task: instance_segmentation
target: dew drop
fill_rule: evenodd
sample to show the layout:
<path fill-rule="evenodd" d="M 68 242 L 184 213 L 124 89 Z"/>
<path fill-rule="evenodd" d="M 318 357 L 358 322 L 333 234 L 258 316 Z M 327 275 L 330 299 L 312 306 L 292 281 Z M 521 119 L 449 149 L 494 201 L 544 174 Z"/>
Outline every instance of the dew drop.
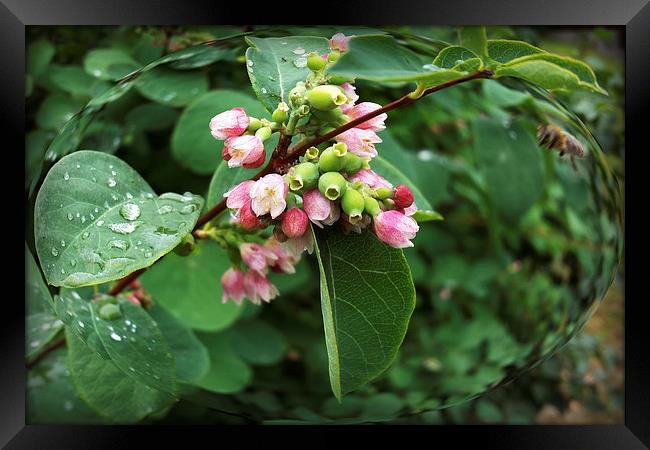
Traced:
<path fill-rule="evenodd" d="M 131 193 L 127 192 L 126 194 L 126 198 L 130 200 L 133 199 L 133 195 Z"/>
<path fill-rule="evenodd" d="M 117 224 L 112 224 L 110 225 L 110 229 L 114 232 L 122 234 L 129 234 L 133 232 L 137 226 L 133 223 L 119 223 Z"/>
<path fill-rule="evenodd" d="M 184 214 L 190 214 L 196 211 L 197 208 L 195 204 L 190 204 L 185 206 L 181 209 L 181 213 Z"/>
<path fill-rule="evenodd" d="M 81 167 L 80 164 L 77 164 L 76 167 L 78 169 L 82 168 Z"/>
<path fill-rule="evenodd" d="M 65 172 L 64 177 L 63 177 L 66 181 L 70 179 L 70 176 L 68 172 Z"/>
<path fill-rule="evenodd" d="M 250 68 L 251 67 L 254 65 L 254 62 L 251 60 L 248 60 L 247 64 Z"/>
<path fill-rule="evenodd" d="M 293 53 L 297 55 L 301 55 L 305 53 L 305 49 L 301 47 L 298 47 L 292 51 Z"/>
<path fill-rule="evenodd" d="M 116 341 L 121 341 L 122 339 L 119 335 L 114 332 L 113 331 L 110 335 L 111 339 L 112 339 Z"/>
<path fill-rule="evenodd" d="M 298 58 L 293 61 L 293 65 L 297 68 L 302 68 L 306 67 L 307 63 L 307 58 L 305 57 L 302 57 Z"/>
<path fill-rule="evenodd" d="M 111 170 L 111 175 L 114 176 L 118 175 L 117 174 L 114 170 L 112 172 Z"/>
<path fill-rule="evenodd" d="M 120 208 L 120 214 L 124 219 L 133 221 L 139 217 L 141 213 L 140 207 L 138 205 L 131 203 L 127 203 Z"/>
<path fill-rule="evenodd" d="M 95 206 L 94 211 L 95 213 L 99 213 L 99 209 L 96 207 Z"/>
<path fill-rule="evenodd" d="M 100 220 L 96 222 L 96 224 L 98 227 L 103 225 L 104 224 L 104 220 Z"/>
<path fill-rule="evenodd" d="M 52 248 L 51 252 L 53 256 L 56 256 L 54 257 L 58 256 L 58 252 L 59 253 L 57 249 L 56 248 Z"/>
<path fill-rule="evenodd" d="M 72 259 L 70 262 L 70 265 L 73 267 L 75 267 L 77 263 L 76 260 Z"/>
<path fill-rule="evenodd" d="M 66 243 L 64 240 L 61 240 L 60 245 L 61 243 L 61 247 L 65 247 Z"/>
<path fill-rule="evenodd" d="M 110 187 L 115 187 L 116 185 L 117 184 L 115 179 L 111 177 L 107 179 L 107 185 Z"/>
<path fill-rule="evenodd" d="M 266 88 L 262 88 L 261 91 L 262 94 L 266 94 L 267 93 L 267 89 Z"/>
<path fill-rule="evenodd" d="M 169 205 L 164 205 L 160 207 L 157 212 L 161 215 L 167 214 L 173 211 L 173 207 Z"/>
<path fill-rule="evenodd" d="M 85 326 L 83 322 L 82 321 L 78 321 L 78 325 L 82 328 L 86 327 Z"/>
<path fill-rule="evenodd" d="M 68 220 L 72 221 L 74 218 L 74 217 L 72 213 L 68 213 L 67 216 Z"/>
<path fill-rule="evenodd" d="M 117 248 L 123 250 L 129 249 L 128 248 L 129 244 L 125 241 L 121 240 L 113 240 L 109 242 L 109 246 L 113 248 Z"/>

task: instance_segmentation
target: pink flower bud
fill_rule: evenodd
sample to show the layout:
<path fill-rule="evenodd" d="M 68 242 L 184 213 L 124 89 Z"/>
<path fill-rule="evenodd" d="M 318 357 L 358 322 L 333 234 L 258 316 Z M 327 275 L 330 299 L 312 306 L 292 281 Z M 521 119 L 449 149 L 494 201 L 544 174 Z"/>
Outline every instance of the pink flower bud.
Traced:
<path fill-rule="evenodd" d="M 392 184 L 382 177 L 370 169 L 362 169 L 357 172 L 348 179 L 351 182 L 361 182 L 367 185 L 372 189 L 375 189 L 383 187 L 391 189 L 393 188 Z"/>
<path fill-rule="evenodd" d="M 232 137 L 241 136 L 246 130 L 249 125 L 249 118 L 243 108 L 234 108 L 230 110 L 223 112 L 212 118 L 209 124 L 212 136 L 217 139 L 222 140 Z"/>
<path fill-rule="evenodd" d="M 269 174 L 256 181 L 251 188 L 250 192 L 250 196 L 252 200 L 251 206 L 253 211 L 258 217 L 270 213 L 272 220 L 277 217 L 286 209 L 286 198 L 288 191 L 288 185 L 282 176 L 278 174 Z"/>
<path fill-rule="evenodd" d="M 344 113 L 349 116 L 351 121 L 352 120 L 377 110 L 381 108 L 381 105 L 370 102 L 362 102 Z M 356 128 L 369 130 L 377 132 L 386 129 L 384 122 L 388 116 L 385 112 L 356 126 Z"/>
<path fill-rule="evenodd" d="M 301 208 L 294 207 L 283 213 L 281 225 L 283 233 L 290 238 L 293 238 L 301 236 L 305 233 L 308 225 L 308 216 Z"/>
<path fill-rule="evenodd" d="M 263 224 L 251 208 L 252 202 L 249 198 L 244 205 L 239 211 L 238 215 L 239 223 L 244 229 L 249 230 L 259 229 L 264 228 Z"/>
<path fill-rule="evenodd" d="M 226 206 L 231 209 L 240 209 L 244 206 L 247 201 L 250 201 L 250 192 L 251 188 L 255 182 L 251 180 L 249 180 L 238 184 L 225 193 L 223 196 L 227 198 L 226 202 Z"/>
<path fill-rule="evenodd" d="M 348 47 L 348 42 L 351 37 L 346 36 L 342 33 L 335 33 L 329 41 L 330 49 L 334 50 L 338 50 L 342 52 L 347 51 Z"/>
<path fill-rule="evenodd" d="M 280 293 L 275 286 L 264 276 L 255 271 L 249 271 L 244 274 L 243 283 L 245 293 L 247 298 L 253 303 L 259 305 L 262 300 L 268 303 Z"/>
<path fill-rule="evenodd" d="M 419 228 L 416 221 L 400 212 L 395 210 L 390 210 L 379 213 L 374 220 L 374 231 L 378 238 L 382 241 L 393 247 L 398 248 L 412 247 L 413 243 L 409 240 L 414 238 Z"/>
<path fill-rule="evenodd" d="M 221 276 L 221 284 L 223 293 L 222 298 L 222 303 L 226 303 L 230 299 L 234 300 L 237 304 L 241 304 L 242 299 L 247 295 L 244 288 L 244 272 L 234 268 L 230 268 Z"/>
<path fill-rule="evenodd" d="M 332 202 L 321 193 L 319 189 L 314 189 L 307 192 L 303 195 L 303 208 L 310 220 L 319 227 L 323 229 L 323 225 L 331 225 L 339 219 L 340 215 L 340 208 L 338 203 Z"/>
<path fill-rule="evenodd" d="M 264 274 L 268 271 L 267 268 L 274 265 L 277 260 L 277 256 L 269 249 L 257 243 L 242 243 L 239 248 L 242 259 L 249 269 Z"/>
<path fill-rule="evenodd" d="M 411 205 L 404 209 L 403 208 L 403 213 L 407 216 L 412 216 L 418 210 L 417 206 L 414 201 Z"/>
<path fill-rule="evenodd" d="M 285 242 L 281 244 L 286 253 L 296 259 L 296 260 L 300 258 L 302 252 L 306 250 L 309 254 L 313 254 L 313 237 L 311 231 L 308 231 L 301 236 L 296 238 L 290 238 Z"/>
<path fill-rule="evenodd" d="M 335 139 L 339 142 L 346 144 L 348 151 L 361 157 L 368 157 L 372 158 L 378 155 L 374 145 L 376 143 L 381 143 L 382 140 L 374 131 L 357 128 L 352 128 L 338 135 Z"/>
<path fill-rule="evenodd" d="M 399 185 L 395 188 L 394 193 L 393 200 L 396 208 L 401 209 L 405 209 L 410 207 L 413 203 L 414 199 L 413 195 L 411 191 L 407 186 L 403 185 Z"/>
<path fill-rule="evenodd" d="M 295 273 L 295 264 L 300 258 L 300 256 L 295 256 L 286 252 L 280 242 L 273 238 L 270 238 L 265 245 L 268 249 L 274 253 L 277 258 L 276 262 L 271 268 L 272 271 L 278 273 L 287 273 L 291 274 Z"/>
<path fill-rule="evenodd" d="M 264 162 L 265 156 L 265 151 L 264 146 L 260 138 L 256 136 L 244 135 L 246 136 L 233 137 L 227 138 L 224 143 L 224 148 L 221 155 L 227 154 L 228 157 L 224 157 L 230 168 L 243 166 L 248 167 L 258 167 Z"/>

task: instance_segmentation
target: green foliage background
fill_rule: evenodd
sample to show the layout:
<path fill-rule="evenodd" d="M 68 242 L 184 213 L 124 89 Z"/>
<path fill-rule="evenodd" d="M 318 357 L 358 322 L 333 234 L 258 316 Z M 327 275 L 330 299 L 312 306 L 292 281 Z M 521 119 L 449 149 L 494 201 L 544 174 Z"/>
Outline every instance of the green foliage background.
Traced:
<path fill-rule="evenodd" d="M 155 314 L 181 336 L 191 326 L 197 337 L 194 360 L 177 370 L 183 399 L 172 407 L 149 416 L 146 421 L 245 423 L 250 420 L 291 418 L 315 423 L 344 417 L 348 422 L 386 420 L 396 423 L 485 423 L 614 422 L 622 420 L 622 291 L 624 267 L 605 301 L 585 330 L 564 349 L 515 381 L 468 403 L 461 400 L 490 388 L 508 362 L 518 362 L 527 352 L 526 339 L 545 332 L 535 328 L 543 315 L 553 314 L 571 271 L 560 264 L 549 268 L 530 261 L 505 261 L 485 252 L 486 245 L 531 246 L 539 255 L 563 253 L 572 244 L 542 217 L 539 205 L 545 201 L 542 173 L 550 158 L 539 158 L 538 168 L 514 159 L 513 167 L 527 167 L 527 172 L 491 172 L 490 162 L 507 153 L 508 134 L 501 135 L 493 120 L 514 115 L 530 95 L 486 81 L 442 91 L 389 117 L 379 153 L 418 185 L 425 197 L 448 218 L 445 222 L 423 225 L 414 249 L 406 253 L 417 289 L 417 305 L 398 361 L 383 377 L 337 403 L 329 391 L 317 279 L 318 267 L 311 258 L 299 264 L 297 275 L 275 279 L 282 296 L 265 308 L 221 306 L 218 279 L 227 264 L 225 256 L 208 245 L 202 253 L 185 259 L 171 255 L 141 278 L 144 285 L 163 309 Z M 156 192 L 193 192 L 206 195 L 222 149 L 197 118 L 243 104 L 251 114 L 262 114 L 262 106 L 255 100 L 246 71 L 243 45 L 150 71 L 125 96 L 102 107 L 78 146 L 117 155 L 137 170 Z M 113 81 L 175 49 L 243 31 L 224 27 L 32 27 L 28 29 L 26 172 L 26 189 L 33 190 L 51 164 L 45 151 L 56 133 L 89 99 L 109 88 Z M 593 131 L 622 185 L 624 181 L 623 61 L 619 31 L 606 29 L 494 28 L 488 28 L 488 38 L 521 39 L 552 52 L 581 59 L 590 64 L 609 97 L 581 91 L 561 98 Z M 55 351 L 30 371 L 28 383 L 28 421 L 35 423 L 70 422 L 105 422 L 77 396 L 65 368 L 66 352 L 81 351 L 72 341 L 67 349 Z M 406 87 L 357 82 L 362 100 L 384 103 L 403 94 Z M 455 28 L 412 27 L 392 30 L 424 36 L 435 42 L 457 42 Z M 528 123 L 514 121 L 518 150 L 537 152 Z M 331 36 L 337 29 L 276 29 L 276 33 Z M 26 241 L 33 242 L 33 211 L 27 211 Z M 584 200 L 577 192 L 572 214 L 579 218 Z M 421 380 L 437 380 L 434 401 Z M 522 299 L 500 303 L 495 299 L 503 297 Z M 458 401 L 458 406 L 428 411 Z M 45 339 L 51 339 L 61 328 L 57 326 Z M 576 235 L 580 235 L 580 221 L 574 221 Z M 203 372 L 195 366 L 207 358 Z M 172 277 L 190 272 L 187 280 Z M 478 145 L 495 153 L 477 152 Z M 41 310 L 38 319 L 49 320 Z"/>

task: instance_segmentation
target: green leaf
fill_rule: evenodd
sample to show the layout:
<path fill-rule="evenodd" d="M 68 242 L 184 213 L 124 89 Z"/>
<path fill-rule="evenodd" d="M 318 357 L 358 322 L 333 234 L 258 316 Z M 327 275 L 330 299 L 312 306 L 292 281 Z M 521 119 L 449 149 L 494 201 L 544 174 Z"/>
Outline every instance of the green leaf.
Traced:
<path fill-rule="evenodd" d="M 506 108 L 519 105 L 532 98 L 531 94 L 529 92 L 514 90 L 502 85 L 501 83 L 489 80 L 482 81 L 483 94 L 488 101 L 494 105 Z"/>
<path fill-rule="evenodd" d="M 190 72 L 172 70 L 160 68 L 142 73 L 136 83 L 137 90 L 145 97 L 151 100 L 167 106 L 178 107 L 187 105 L 208 91 L 208 82 L 207 75 L 203 72 L 194 71 Z"/>
<path fill-rule="evenodd" d="M 147 311 L 155 321 L 170 348 L 171 352 L 174 357 L 178 381 L 186 383 L 190 383 L 203 377 L 209 369 L 210 362 L 208 352 L 192 331 L 160 306 L 155 306 Z"/>
<path fill-rule="evenodd" d="M 120 311 L 120 316 L 112 320 L 102 318 L 99 311 L 101 307 L 100 302 L 82 299 L 77 291 L 65 291 L 55 298 L 54 307 L 56 314 L 66 325 L 66 337 L 73 334 L 89 347 L 93 354 L 97 354 L 104 360 L 109 361 L 120 370 L 125 378 L 131 378 L 150 388 L 169 393 L 173 395 L 176 391 L 176 377 L 174 359 L 163 335 L 156 323 L 144 309 L 121 298 L 117 299 L 116 304 Z"/>
<path fill-rule="evenodd" d="M 151 295 L 155 302 L 163 307 L 182 323 L 195 329 L 206 331 L 216 331 L 226 328 L 236 320 L 243 308 L 232 302 L 222 304 L 222 291 L 219 277 L 230 267 L 230 262 L 225 251 L 212 242 L 206 242 L 199 245 L 198 250 L 185 257 L 172 254 L 165 258 L 141 276 L 141 282 Z"/>
<path fill-rule="evenodd" d="M 56 51 L 55 47 L 47 40 L 43 39 L 32 43 L 28 46 L 26 54 L 26 73 L 36 78 L 37 78 L 44 73 L 48 65 L 54 56 Z"/>
<path fill-rule="evenodd" d="M 95 121 L 90 124 L 86 130 L 79 146 L 83 148 L 89 148 L 106 153 L 113 154 L 117 151 L 122 143 L 122 136 L 123 134 L 121 126 L 116 123 L 112 122 Z"/>
<path fill-rule="evenodd" d="M 139 63 L 133 59 L 130 55 L 119 49 L 113 48 L 105 48 L 103 49 L 94 49 L 87 53 L 83 62 L 84 70 L 90 75 L 103 80 L 117 80 L 134 71 L 139 69 Z"/>
<path fill-rule="evenodd" d="M 36 247 L 40 263 L 49 285 L 75 287 L 103 283 L 121 278 L 138 269 L 149 266 L 162 256 L 172 250 L 193 227 L 197 220 L 203 203 L 201 197 L 187 193 L 183 195 L 169 193 L 157 196 L 143 178 L 129 166 L 118 158 L 104 153 L 91 151 L 78 151 L 61 159 L 49 171 L 37 196 L 34 211 Z"/>
<path fill-rule="evenodd" d="M 276 329 L 265 322 L 256 320 L 239 323 L 229 331 L 231 349 L 248 363 L 260 365 L 270 365 L 278 363 L 282 358 L 286 350 L 286 343 L 281 333 Z"/>
<path fill-rule="evenodd" d="M 96 85 L 97 80 L 88 74 L 79 66 L 73 66 L 51 65 L 48 70 L 48 76 L 50 81 L 59 88 L 64 91 L 74 95 L 87 96 L 91 96 Z"/>
<path fill-rule="evenodd" d="M 38 129 L 30 131 L 26 136 L 25 149 L 25 183 L 26 187 L 31 185 L 36 178 L 40 176 L 41 171 L 46 150 L 54 135 L 54 132 Z"/>
<path fill-rule="evenodd" d="M 349 42 L 349 50 L 329 69 L 328 74 L 352 78 L 356 78 L 379 82 L 418 82 L 427 88 L 465 75 L 465 73 L 450 69 L 442 69 L 436 66 L 424 64 L 418 55 L 402 46 L 393 38 L 389 36 L 367 35 L 352 37 Z"/>
<path fill-rule="evenodd" d="M 467 60 L 474 59 L 478 56 L 471 51 L 461 46 L 450 46 L 441 50 L 432 63 L 440 68 L 449 69 L 453 68 L 466 61 Z"/>
<path fill-rule="evenodd" d="M 252 372 L 250 368 L 232 349 L 228 335 L 225 333 L 211 334 L 205 333 L 201 333 L 197 336 L 208 349 L 211 362 L 209 372 L 194 384 L 204 389 L 217 393 L 228 394 L 238 392 L 244 389 L 250 382 L 252 378 Z"/>
<path fill-rule="evenodd" d="M 68 121 L 82 108 L 84 102 L 59 94 L 54 94 L 46 98 L 40 106 L 36 116 L 36 122 L 40 128 L 51 130 L 56 130 L 63 126 Z"/>
<path fill-rule="evenodd" d="M 67 330 L 66 337 L 68 348 L 68 366 L 72 380 L 80 397 L 99 414 L 117 423 L 131 423 L 136 422 L 172 404 L 175 400 L 174 396 L 162 391 L 150 387 L 125 373 L 112 362 L 101 357 L 81 340 L 76 334 Z"/>
<path fill-rule="evenodd" d="M 172 154 L 179 163 L 198 174 L 209 174 L 213 172 L 222 160 L 221 154 L 223 146 L 223 141 L 217 140 L 210 134 L 209 121 L 218 114 L 235 107 L 242 107 L 249 115 L 259 118 L 266 114 L 265 110 L 253 97 L 237 91 L 229 90 L 215 90 L 204 95 L 192 102 L 182 113 L 173 131 L 171 142 Z M 270 148 L 269 140 L 265 145 Z"/>
<path fill-rule="evenodd" d="M 376 156 L 371 162 L 371 169 L 386 179 L 395 186 L 400 184 L 404 184 L 409 187 L 413 194 L 415 203 L 420 210 L 433 210 L 433 207 L 420 191 L 413 181 L 407 177 L 399 170 L 380 156 Z"/>
<path fill-rule="evenodd" d="M 516 221 L 533 205 L 542 194 L 544 187 L 544 171 L 539 147 L 532 131 L 526 128 L 522 122 L 516 121 L 509 128 L 503 125 L 487 119 L 480 119 L 475 121 L 472 128 L 474 139 L 474 151 L 477 163 L 485 178 L 490 196 L 497 210 L 509 220 Z"/>
<path fill-rule="evenodd" d="M 259 99 L 267 110 L 271 112 L 275 110 L 279 102 L 283 101 L 288 102 L 288 94 L 298 81 L 304 81 L 311 72 L 307 66 L 307 55 L 311 52 L 316 52 L 320 55 L 329 52 L 328 40 L 320 37 L 300 36 L 290 36 L 281 38 L 264 38 L 246 37 L 246 41 L 250 46 L 246 52 L 247 68 L 252 87 Z"/>
<path fill-rule="evenodd" d="M 415 306 L 415 291 L 409 268 L 402 251 L 383 244 L 368 229 L 360 234 L 344 234 L 336 227 L 328 227 L 322 230 L 315 230 L 315 247 L 320 270 L 321 303 L 329 363 L 329 372 L 332 391 L 337 398 L 364 385 L 385 371 L 392 363 L 406 333 L 409 320 Z"/>
<path fill-rule="evenodd" d="M 158 131 L 163 130 L 173 125 L 176 121 L 178 117 L 178 112 L 170 107 L 154 103 L 145 103 L 137 106 L 128 112 L 125 118 L 125 124 L 133 129 L 141 131 Z"/>
<path fill-rule="evenodd" d="M 497 68 L 495 72 L 495 77 L 510 76 L 524 79 L 549 90 L 561 90 L 584 89 L 603 94 L 607 92 L 598 85 L 594 72 L 587 64 L 571 58 L 545 53 L 539 53 L 515 59 Z"/>
<path fill-rule="evenodd" d="M 27 373 L 26 392 L 26 423 L 31 424 L 42 424 L 46 425 L 59 424 L 101 424 L 107 422 L 84 403 L 76 392 L 66 365 L 67 355 L 67 350 L 63 348 L 54 351 L 48 355 Z"/>
<path fill-rule="evenodd" d="M 237 48 L 225 48 L 207 47 L 201 52 L 197 52 L 194 56 L 173 62 L 169 65 L 175 69 L 192 69 L 206 66 L 218 61 L 227 60 L 234 60 L 241 50 Z"/>
<path fill-rule="evenodd" d="M 522 57 L 535 54 L 546 53 L 545 51 L 532 45 L 522 41 L 504 40 L 487 40 L 487 47 L 489 57 L 499 63 L 504 64 L 512 60 Z"/>
<path fill-rule="evenodd" d="M 488 59 L 488 52 L 486 31 L 484 26 L 466 26 L 459 29 L 460 44 L 482 59 Z"/>
<path fill-rule="evenodd" d="M 411 217 L 418 222 L 437 221 L 445 219 L 441 214 L 435 211 L 429 210 L 417 210 Z"/>

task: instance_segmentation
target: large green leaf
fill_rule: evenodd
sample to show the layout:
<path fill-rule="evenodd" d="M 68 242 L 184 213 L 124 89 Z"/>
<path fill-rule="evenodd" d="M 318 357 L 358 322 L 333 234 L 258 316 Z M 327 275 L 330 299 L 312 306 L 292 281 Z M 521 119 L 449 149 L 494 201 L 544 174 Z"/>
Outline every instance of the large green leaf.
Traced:
<path fill-rule="evenodd" d="M 250 364 L 267 365 L 278 363 L 283 357 L 287 345 L 282 334 L 276 329 L 267 323 L 260 320 L 253 320 L 239 323 L 229 331 L 231 348 L 242 358 Z"/>
<path fill-rule="evenodd" d="M 176 121 L 178 117 L 177 111 L 170 107 L 154 103 L 145 103 L 137 106 L 129 111 L 125 118 L 125 124 L 132 129 L 140 131 L 157 131 L 165 129 L 172 126 Z"/>
<path fill-rule="evenodd" d="M 117 80 L 139 68 L 139 63 L 124 51 L 116 48 L 105 48 L 101 49 L 94 49 L 87 53 L 83 63 L 85 72 L 97 78 L 104 80 Z"/>
<path fill-rule="evenodd" d="M 66 337 L 68 348 L 68 366 L 72 380 L 80 397 L 99 414 L 117 423 L 132 423 L 141 420 L 149 415 L 165 408 L 175 401 L 175 397 L 165 392 L 152 388 L 136 379 L 127 375 L 111 361 L 104 359 L 83 342 L 76 334 L 67 330 Z"/>
<path fill-rule="evenodd" d="M 473 123 L 474 149 L 477 163 L 485 179 L 490 196 L 497 210 L 506 218 L 513 221 L 518 220 L 541 195 L 544 188 L 544 172 L 540 150 L 534 136 L 534 132 L 526 127 L 522 122 L 516 121 L 509 127 L 488 119 L 480 119 Z"/>
<path fill-rule="evenodd" d="M 54 305 L 56 314 L 66 325 L 66 336 L 75 335 L 95 354 L 99 355 L 102 360 L 109 361 L 121 372 L 124 378 L 133 379 L 148 387 L 174 395 L 176 391 L 176 376 L 174 359 L 164 336 L 155 322 L 144 309 L 124 299 L 118 299 L 116 304 L 120 312 L 119 318 L 105 319 L 100 313 L 101 308 L 98 302 L 84 299 L 75 291 L 65 291 L 55 298 Z"/>
<path fill-rule="evenodd" d="M 451 69 L 443 69 L 431 64 L 424 64 L 418 55 L 402 46 L 393 38 L 389 36 L 367 35 L 352 37 L 349 42 L 349 50 L 330 68 L 328 73 L 351 78 L 356 78 L 379 82 L 417 82 L 426 87 L 432 86 L 464 76 L 464 72 Z"/>
<path fill-rule="evenodd" d="M 432 64 L 444 69 L 450 69 L 466 61 L 478 57 L 473 52 L 461 46 L 454 45 L 446 47 L 440 51 L 434 60 Z"/>
<path fill-rule="evenodd" d="M 288 100 L 288 92 L 300 81 L 304 81 L 311 72 L 307 66 L 307 55 L 311 52 L 322 54 L 329 52 L 328 42 L 325 38 L 309 36 L 290 36 L 281 38 L 263 38 L 247 37 L 246 41 L 250 46 L 246 52 L 247 67 L 252 86 L 258 98 L 270 113 L 275 110 L 279 102 Z"/>
<path fill-rule="evenodd" d="M 460 28 L 459 31 L 460 42 L 462 46 L 466 48 L 481 58 L 486 60 L 488 57 L 488 52 L 486 31 L 484 26 L 466 26 Z"/>
<path fill-rule="evenodd" d="M 60 424 L 81 424 L 85 425 L 107 423 L 108 421 L 99 416 L 79 397 L 72 382 L 70 374 L 66 364 L 67 356 L 67 350 L 63 348 L 54 351 L 48 355 L 27 373 L 26 390 L 26 423 L 31 424 L 41 424 L 45 425 Z"/>
<path fill-rule="evenodd" d="M 195 329 L 207 331 L 215 331 L 228 327 L 241 314 L 242 308 L 231 301 L 223 305 L 220 277 L 230 266 L 227 253 L 212 242 L 206 242 L 201 244 L 197 251 L 186 257 L 181 257 L 175 254 L 171 254 L 142 275 L 141 281 L 156 302 L 171 313 L 181 322 Z"/>
<path fill-rule="evenodd" d="M 194 383 L 196 385 L 207 390 L 218 393 L 226 394 L 238 392 L 242 390 L 248 385 L 252 378 L 252 370 L 233 350 L 230 343 L 229 333 L 224 333 L 213 334 L 203 333 L 198 334 L 199 338 L 208 349 L 211 362 L 210 369 L 206 375 Z"/>
<path fill-rule="evenodd" d="M 39 259 L 47 280 L 50 285 L 73 287 L 103 283 L 120 278 L 138 269 L 149 266 L 162 256 L 172 250 L 193 227 L 197 220 L 203 203 L 201 197 L 187 193 L 183 195 L 169 193 L 156 196 L 151 188 L 141 176 L 119 158 L 103 153 L 91 151 L 78 151 L 63 158 L 49 171 L 37 196 L 34 215 L 36 247 Z"/>
<path fill-rule="evenodd" d="M 26 73 L 36 78 L 43 74 L 56 52 L 54 45 L 46 39 L 42 39 L 32 43 L 28 47 L 26 53 Z"/>
<path fill-rule="evenodd" d="M 314 231 L 315 247 L 320 269 L 321 304 L 329 363 L 329 373 L 332 390 L 337 398 L 364 385 L 386 370 L 392 363 L 406 333 L 409 320 L 415 305 L 415 291 L 409 268 L 402 251 L 391 247 L 379 241 L 373 233 L 367 230 L 360 234 L 352 233 L 345 235 L 336 226 Z"/>
<path fill-rule="evenodd" d="M 51 130 L 57 130 L 73 117 L 83 107 L 83 102 L 66 96 L 61 94 L 53 94 L 46 98 L 40 106 L 36 116 L 36 122 L 40 128 Z"/>
<path fill-rule="evenodd" d="M 207 76 L 204 72 L 171 70 L 163 68 L 159 68 L 143 73 L 138 79 L 136 85 L 137 89 L 144 97 L 162 104 L 175 107 L 184 106 L 188 104 L 208 91 L 208 81 Z"/>
<path fill-rule="evenodd" d="M 52 84 L 66 92 L 74 95 L 91 96 L 94 88 L 97 84 L 98 80 L 85 72 L 80 66 L 71 66 L 56 65 L 52 64 L 48 69 L 48 77 Z"/>
<path fill-rule="evenodd" d="M 223 141 L 216 140 L 210 133 L 209 124 L 211 119 L 218 114 L 235 107 L 242 107 L 251 116 L 259 118 L 267 113 L 257 100 L 247 94 L 232 90 L 216 90 L 205 94 L 191 103 L 183 112 L 174 129 L 171 142 L 172 154 L 179 163 L 198 174 L 212 174 L 222 160 Z M 270 148 L 268 141 L 265 147 Z"/>
<path fill-rule="evenodd" d="M 522 41 L 504 40 L 488 40 L 487 42 L 488 54 L 490 58 L 499 63 L 503 64 L 515 59 L 533 54 L 546 53 L 545 51 L 532 45 Z"/>
<path fill-rule="evenodd" d="M 147 311 L 155 321 L 170 348 L 171 352 L 174 357 L 177 377 L 180 382 L 189 383 L 197 380 L 204 376 L 209 368 L 210 362 L 207 350 L 189 328 L 173 317 L 173 316 L 160 306 L 155 306 Z"/>

